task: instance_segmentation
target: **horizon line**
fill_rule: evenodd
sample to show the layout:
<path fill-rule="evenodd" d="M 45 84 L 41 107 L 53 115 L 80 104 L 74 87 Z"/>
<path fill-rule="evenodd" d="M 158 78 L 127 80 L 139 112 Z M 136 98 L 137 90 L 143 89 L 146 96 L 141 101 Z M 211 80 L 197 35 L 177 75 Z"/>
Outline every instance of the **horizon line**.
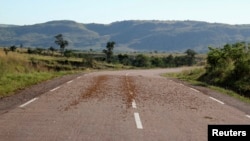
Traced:
<path fill-rule="evenodd" d="M 80 22 L 75 20 L 67 19 L 62 19 L 58 20 L 54 19 L 56 20 L 50 20 L 43 22 L 39 22 L 31 24 L 14 24 L 10 23 L 12 24 L 6 23 L 0 23 L 0 25 L 4 25 L 17 26 L 27 26 L 31 25 L 42 24 L 50 22 L 54 22 L 58 21 L 56 22 L 63 21 L 70 21 L 82 24 L 99 24 L 108 25 L 114 23 L 130 21 L 150 21 L 167 22 L 200 22 L 214 24 L 218 24 L 235 25 L 250 25 L 250 23 L 244 24 L 246 23 L 242 24 L 234 24 L 219 22 L 213 22 L 198 20 L 192 20 L 188 19 L 184 20 L 167 20 L 151 19 L 137 19 L 123 20 L 119 20 L 107 23 L 103 22 L 104 23 L 96 22 Z"/>

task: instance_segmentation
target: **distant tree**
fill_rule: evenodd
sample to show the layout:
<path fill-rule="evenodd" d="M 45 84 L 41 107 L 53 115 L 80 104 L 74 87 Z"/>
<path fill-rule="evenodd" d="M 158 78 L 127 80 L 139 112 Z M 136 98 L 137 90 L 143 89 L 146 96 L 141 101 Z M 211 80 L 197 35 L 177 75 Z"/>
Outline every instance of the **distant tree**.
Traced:
<path fill-rule="evenodd" d="M 149 67 L 150 65 L 150 61 L 149 57 L 145 56 L 147 55 L 140 54 L 139 55 L 138 54 L 133 62 L 133 65 L 137 67 Z"/>
<path fill-rule="evenodd" d="M 152 56 L 151 59 L 151 65 L 155 67 L 163 67 L 163 63 L 162 58 L 158 57 L 157 57 Z"/>
<path fill-rule="evenodd" d="M 115 43 L 113 40 L 112 42 L 108 42 L 106 46 L 106 49 L 102 50 L 104 51 L 102 52 L 106 54 L 106 61 L 109 63 L 112 61 L 113 51 Z"/>
<path fill-rule="evenodd" d="M 33 52 L 34 51 L 30 48 L 28 48 L 27 51 L 28 54 L 32 54 Z"/>
<path fill-rule="evenodd" d="M 197 54 L 194 50 L 190 49 L 188 49 L 188 51 L 187 49 L 185 53 L 187 54 L 186 57 L 187 60 L 186 61 L 187 65 L 190 66 L 194 64 L 195 62 L 195 55 Z"/>
<path fill-rule="evenodd" d="M 68 45 L 69 44 L 67 40 L 64 40 L 63 35 L 61 34 L 59 34 L 55 36 L 56 40 L 55 38 L 55 43 L 60 46 L 62 56 L 64 53 L 66 45 L 67 47 Z"/>
<path fill-rule="evenodd" d="M 10 46 L 10 50 L 13 52 L 18 48 L 14 45 L 12 46 Z"/>
<path fill-rule="evenodd" d="M 123 54 L 120 54 L 117 56 L 120 63 L 124 65 L 130 65 L 131 63 L 128 55 L 127 54 L 121 55 Z"/>
<path fill-rule="evenodd" d="M 165 58 L 163 60 L 164 65 L 167 67 L 175 67 L 176 66 L 175 63 L 175 59 L 173 55 L 171 54 L 169 55 Z"/>
<path fill-rule="evenodd" d="M 187 60 L 186 56 L 175 56 L 174 59 L 174 63 L 176 67 L 187 65 Z"/>
<path fill-rule="evenodd" d="M 5 48 L 4 47 L 4 51 L 6 55 L 8 55 L 9 49 Z"/>
<path fill-rule="evenodd" d="M 55 53 L 53 52 L 57 50 L 55 48 L 51 46 L 51 48 L 50 46 L 48 50 L 52 52 L 52 55 Z"/>

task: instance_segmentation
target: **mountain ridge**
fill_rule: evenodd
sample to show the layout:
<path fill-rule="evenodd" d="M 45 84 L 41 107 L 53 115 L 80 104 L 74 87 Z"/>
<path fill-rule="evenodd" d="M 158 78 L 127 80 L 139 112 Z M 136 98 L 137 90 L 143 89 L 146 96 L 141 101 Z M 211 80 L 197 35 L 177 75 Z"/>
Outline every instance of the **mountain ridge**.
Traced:
<path fill-rule="evenodd" d="M 0 46 L 21 45 L 29 47 L 40 47 L 47 48 L 51 46 L 56 46 L 54 43 L 54 36 L 58 34 L 64 34 L 65 39 L 69 41 L 69 48 L 78 49 L 102 49 L 108 41 L 115 41 L 118 50 L 131 50 L 150 51 L 154 50 L 163 51 L 183 51 L 189 48 L 202 52 L 207 51 L 207 46 L 222 46 L 227 43 L 242 41 L 250 42 L 250 25 L 246 24 L 242 25 L 235 25 L 216 23 L 211 23 L 199 21 L 169 21 L 147 20 L 131 20 L 114 22 L 109 24 L 104 24 L 90 23 L 86 24 L 68 20 L 62 20 L 60 21 L 48 21 L 48 22 L 31 25 L 17 26 L 9 25 L 0 26 Z"/>

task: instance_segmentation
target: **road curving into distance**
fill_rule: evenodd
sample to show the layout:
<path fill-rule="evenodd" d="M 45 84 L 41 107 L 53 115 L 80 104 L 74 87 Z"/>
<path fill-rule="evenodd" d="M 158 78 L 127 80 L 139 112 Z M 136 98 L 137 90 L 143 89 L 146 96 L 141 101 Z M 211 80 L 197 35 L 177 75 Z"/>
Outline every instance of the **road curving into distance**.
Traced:
<path fill-rule="evenodd" d="M 250 124 L 250 118 L 246 113 L 228 105 L 219 100 L 204 94 L 197 90 L 171 80 L 160 76 L 160 73 L 181 71 L 184 68 L 176 69 L 133 70 L 115 71 L 106 71 L 84 74 L 55 87 L 41 95 L 27 101 L 0 115 L 0 141 L 33 141 L 38 140 L 83 141 L 145 141 L 160 140 L 207 141 L 207 124 Z"/>

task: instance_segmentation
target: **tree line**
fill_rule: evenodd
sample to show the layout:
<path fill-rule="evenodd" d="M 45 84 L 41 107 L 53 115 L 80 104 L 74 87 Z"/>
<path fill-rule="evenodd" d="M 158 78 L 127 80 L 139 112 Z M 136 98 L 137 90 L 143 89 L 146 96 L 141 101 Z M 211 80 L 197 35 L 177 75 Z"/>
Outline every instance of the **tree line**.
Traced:
<path fill-rule="evenodd" d="M 55 56 L 55 52 L 57 52 L 56 56 L 60 55 L 58 53 L 62 54 L 60 56 L 68 57 L 72 57 L 83 58 L 83 65 L 85 65 L 89 67 L 93 67 L 95 62 L 97 61 L 101 61 L 114 64 L 120 64 L 128 66 L 141 67 L 145 68 L 154 67 L 172 67 L 187 66 L 191 66 L 195 64 L 196 63 L 195 56 L 197 53 L 193 50 L 189 49 L 185 52 L 183 52 L 187 55 L 175 56 L 171 54 L 167 56 L 151 56 L 144 54 L 136 54 L 138 55 L 130 54 L 122 54 L 114 55 L 115 44 L 117 44 L 113 41 L 107 42 L 106 47 L 107 48 L 104 48 L 102 52 L 103 54 L 91 52 L 93 51 L 91 50 L 87 53 L 82 53 L 78 51 L 64 49 L 70 44 L 67 40 L 65 40 L 62 34 L 59 34 L 53 37 L 55 37 L 55 44 L 57 44 L 60 48 L 61 49 L 57 49 L 53 47 L 52 46 L 47 49 L 41 48 L 28 48 L 27 51 L 28 54 L 32 54 L 51 55 Z M 4 49 L 6 52 L 6 56 L 8 52 L 9 51 L 14 51 L 18 48 L 16 46 L 12 46 L 8 49 Z M 21 44 L 20 47 L 21 49 Z"/>
<path fill-rule="evenodd" d="M 161 68 L 168 67 L 172 67 L 187 66 L 191 66 L 195 64 L 196 63 L 195 56 L 196 53 L 194 51 L 190 50 L 189 50 L 185 52 L 186 54 L 187 55 L 175 56 L 171 54 L 167 56 L 150 56 L 143 54 L 139 54 L 135 56 L 133 55 L 122 54 L 118 54 L 115 58 L 114 61 L 120 61 L 118 62 L 124 65 L 129 65 L 137 67 L 145 67 L 143 68 L 152 67 L 163 67 Z M 190 52 L 188 51 L 193 51 L 191 52 L 195 54 L 194 55 L 190 55 Z"/>

